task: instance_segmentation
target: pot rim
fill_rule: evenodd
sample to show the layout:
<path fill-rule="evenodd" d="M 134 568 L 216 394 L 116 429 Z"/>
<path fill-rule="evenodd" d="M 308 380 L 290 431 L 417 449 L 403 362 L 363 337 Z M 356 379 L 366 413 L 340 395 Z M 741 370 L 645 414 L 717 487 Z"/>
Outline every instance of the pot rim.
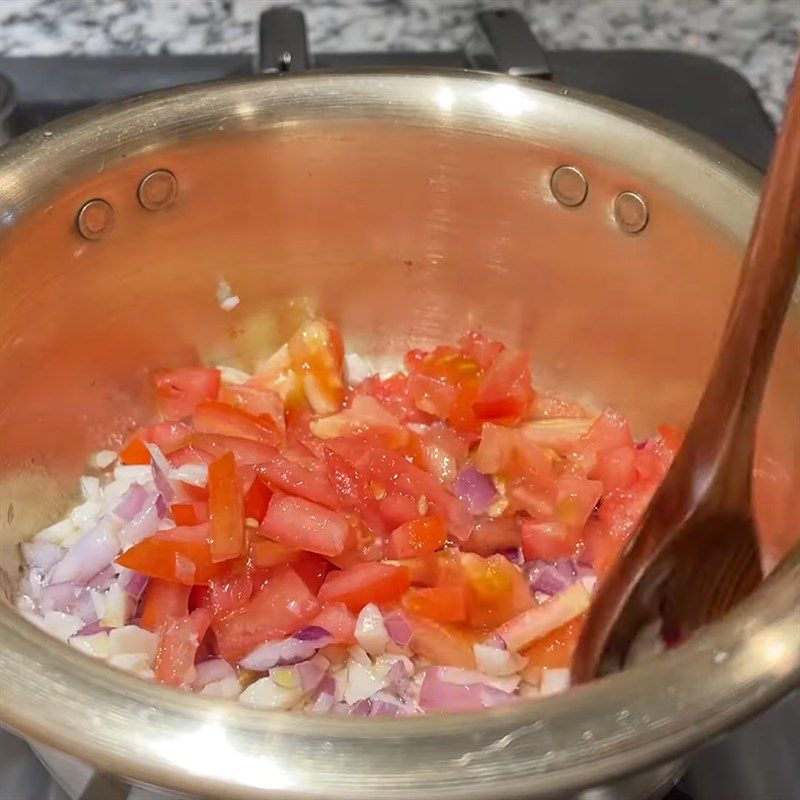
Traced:
<path fill-rule="evenodd" d="M 149 683 L 89 659 L 34 627 L 4 601 L 0 606 L 2 721 L 22 734 L 109 771 L 139 781 L 215 797 L 334 798 L 414 798 L 435 792 L 446 798 L 469 792 L 470 798 L 537 797 L 600 784 L 672 758 L 765 707 L 800 682 L 800 548 L 796 548 L 759 589 L 725 618 L 659 659 L 558 696 L 503 709 L 449 716 L 384 720 L 356 720 L 263 711 L 205 697 L 190 696 Z M 737 199 L 720 225 L 740 238 L 756 207 L 759 173 L 724 150 L 674 124 L 619 103 L 554 86 L 484 73 L 437 70 L 405 72 L 348 70 L 269 79 L 251 78 L 167 90 L 87 110 L 26 134 L 0 150 L 0 220 L 9 225 L 101 157 L 120 158 L 147 146 L 182 141 L 190 131 L 205 132 L 225 113 L 233 130 L 267 129 L 281 124 L 289 111 L 314 119 L 321 109 L 337 119 L 391 116 L 404 122 L 520 138 L 556 135 L 558 123 L 542 122 L 546 109 L 583 118 L 604 133 L 622 128 L 632 144 L 660 147 L 735 191 Z M 683 192 L 698 204 L 704 203 L 704 180 Z M 442 89 L 451 92 L 452 111 L 444 108 Z"/>

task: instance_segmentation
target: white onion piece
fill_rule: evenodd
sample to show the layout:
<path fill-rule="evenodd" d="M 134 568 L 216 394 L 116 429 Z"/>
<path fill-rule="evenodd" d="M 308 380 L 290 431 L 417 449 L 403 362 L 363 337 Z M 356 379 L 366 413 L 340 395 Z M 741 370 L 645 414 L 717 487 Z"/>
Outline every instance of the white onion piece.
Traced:
<path fill-rule="evenodd" d="M 370 376 L 373 371 L 362 357 L 354 353 L 349 353 L 345 355 L 345 371 L 348 385 L 352 387 L 356 387 Z"/>
<path fill-rule="evenodd" d="M 58 522 L 39 531 L 33 539 L 38 542 L 43 541 L 52 542 L 63 546 L 63 542 L 74 534 L 76 526 L 68 517 Z"/>
<path fill-rule="evenodd" d="M 101 498 L 100 483 L 98 478 L 93 476 L 81 476 L 79 479 L 79 484 L 81 493 L 85 500 L 94 500 L 99 501 Z"/>
<path fill-rule="evenodd" d="M 213 681 L 207 684 L 198 692 L 203 695 L 228 699 L 237 699 L 242 692 L 242 688 L 238 678 L 234 675 L 218 681 Z"/>
<path fill-rule="evenodd" d="M 389 637 L 382 614 L 375 604 L 370 603 L 365 606 L 358 615 L 355 631 L 355 638 L 359 645 L 371 656 L 377 656 L 384 652 L 389 641 Z"/>
<path fill-rule="evenodd" d="M 180 481 L 198 487 L 202 488 L 206 486 L 208 482 L 208 466 L 205 464 L 186 464 L 179 467 L 170 469 L 169 474 L 169 479 Z"/>
<path fill-rule="evenodd" d="M 130 547 L 151 536 L 159 529 L 160 523 L 166 512 L 166 506 L 160 494 L 156 494 L 151 496 L 134 518 L 119 531 L 119 539 L 123 546 Z"/>
<path fill-rule="evenodd" d="M 151 679 L 155 677 L 154 673 L 150 666 L 150 661 L 147 654 L 143 653 L 125 653 L 109 656 L 106 662 L 110 665 L 135 674 L 140 677 Z"/>
<path fill-rule="evenodd" d="M 131 598 L 118 582 L 110 587 L 105 596 L 105 609 L 104 614 L 101 620 L 101 625 L 110 628 L 117 628 L 126 625 L 131 611 Z"/>
<path fill-rule="evenodd" d="M 125 625 L 108 631 L 109 651 L 111 655 L 117 655 L 137 653 L 144 653 L 147 657 L 149 665 L 153 663 L 157 651 L 159 638 L 158 634 L 152 632 L 135 625 Z"/>
<path fill-rule="evenodd" d="M 99 632 L 94 634 L 73 636 L 67 641 L 71 646 L 95 658 L 107 659 L 109 655 L 108 638 L 108 634 L 104 632 Z"/>
<path fill-rule="evenodd" d="M 107 468 L 117 460 L 117 453 L 111 450 L 102 450 L 93 454 L 90 459 L 90 466 L 103 470 Z"/>
<path fill-rule="evenodd" d="M 21 551 L 24 561 L 29 565 L 47 571 L 60 561 L 64 554 L 64 550 L 57 544 L 47 541 L 35 541 L 21 543 Z"/>
<path fill-rule="evenodd" d="M 543 668 L 539 689 L 540 694 L 544 696 L 561 692 L 566 690 L 571 686 L 570 677 L 570 670 L 566 668 Z"/>
<path fill-rule="evenodd" d="M 193 686 L 195 690 L 201 689 L 208 684 L 221 682 L 229 678 L 236 678 L 236 671 L 228 662 L 220 658 L 216 658 L 200 663 L 196 665 L 196 674 Z"/>
<path fill-rule="evenodd" d="M 50 611 L 45 613 L 41 619 L 35 619 L 36 623 L 45 630 L 63 641 L 67 640 L 81 630 L 84 625 L 83 621 L 79 617 L 61 612 L 55 611 Z"/>
<path fill-rule="evenodd" d="M 50 576 L 51 583 L 61 583 L 71 581 L 86 582 L 106 568 L 119 553 L 120 548 L 113 524 L 109 517 L 103 517 L 95 527 L 79 539 L 67 552 L 59 563 L 55 565 Z"/>
<path fill-rule="evenodd" d="M 148 465 L 117 465 L 114 469 L 114 481 L 124 484 L 126 488 L 133 483 L 148 484 L 152 479 L 152 468 Z"/>
<path fill-rule="evenodd" d="M 368 699 L 377 692 L 384 688 L 388 669 L 372 666 L 368 667 L 358 661 L 350 659 L 347 668 L 347 678 L 344 690 L 344 699 L 346 703 L 353 705 L 361 700 Z"/>
<path fill-rule="evenodd" d="M 486 644 L 474 644 L 473 649 L 478 670 L 486 674 L 494 676 L 508 676 L 516 673 L 526 666 L 528 660 L 514 652 L 506 649 L 502 649 Z"/>
<path fill-rule="evenodd" d="M 70 513 L 69 518 L 76 526 L 81 527 L 93 522 L 102 513 L 103 508 L 99 500 L 93 499 L 89 499 L 82 504 L 74 508 Z"/>
<path fill-rule="evenodd" d="M 247 705 L 259 708 L 282 709 L 289 709 L 301 699 L 303 692 L 299 689 L 287 689 L 277 685 L 269 675 L 256 681 L 245 689 L 239 696 L 239 700 Z"/>
<path fill-rule="evenodd" d="M 220 379 L 223 384 L 232 384 L 234 385 L 246 383 L 251 378 L 250 374 L 239 369 L 228 366 L 221 365 L 217 367 L 220 374 Z"/>

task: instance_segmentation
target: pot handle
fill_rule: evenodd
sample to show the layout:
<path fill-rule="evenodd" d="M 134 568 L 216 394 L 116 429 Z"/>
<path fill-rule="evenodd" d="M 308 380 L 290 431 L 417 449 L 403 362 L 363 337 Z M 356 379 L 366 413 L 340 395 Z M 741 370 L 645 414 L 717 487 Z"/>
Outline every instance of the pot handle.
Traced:
<path fill-rule="evenodd" d="M 291 8 L 278 7 L 263 12 L 259 17 L 258 30 L 258 49 L 255 66 L 257 72 L 263 74 L 278 74 L 303 71 L 311 68 L 311 61 L 307 39 L 305 20 L 302 12 Z"/>
<path fill-rule="evenodd" d="M 547 79 L 551 77 L 551 70 L 545 50 L 531 30 L 523 16 L 516 11 L 507 9 L 497 9 L 479 12 L 477 18 L 479 28 L 494 58 L 497 70 L 511 75 Z"/>

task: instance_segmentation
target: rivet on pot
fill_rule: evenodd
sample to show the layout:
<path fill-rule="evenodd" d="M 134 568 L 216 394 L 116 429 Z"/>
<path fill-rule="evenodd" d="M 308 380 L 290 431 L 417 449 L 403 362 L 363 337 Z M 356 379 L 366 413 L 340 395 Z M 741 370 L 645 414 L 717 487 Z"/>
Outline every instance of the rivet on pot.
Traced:
<path fill-rule="evenodd" d="M 97 198 L 87 201 L 79 210 L 76 221 L 78 231 L 85 238 L 91 240 L 99 240 L 113 228 L 114 222 L 114 211 L 112 206 L 105 200 Z"/>
<path fill-rule="evenodd" d="M 576 167 L 569 165 L 563 165 L 554 170 L 551 176 L 550 185 L 551 191 L 556 200 L 562 205 L 568 207 L 576 207 L 581 205 L 586 199 L 588 192 L 588 183 L 582 171 Z"/>
<path fill-rule="evenodd" d="M 613 204 L 614 217 L 621 230 L 629 234 L 636 234 L 644 230 L 649 220 L 649 213 L 647 205 L 643 197 L 634 191 L 624 191 L 617 195 Z"/>
<path fill-rule="evenodd" d="M 175 200 L 178 190 L 177 180 L 173 173 L 165 169 L 158 169 L 149 173 L 140 181 L 137 191 L 137 197 L 139 202 L 145 209 L 153 211 L 159 210 L 168 206 Z"/>

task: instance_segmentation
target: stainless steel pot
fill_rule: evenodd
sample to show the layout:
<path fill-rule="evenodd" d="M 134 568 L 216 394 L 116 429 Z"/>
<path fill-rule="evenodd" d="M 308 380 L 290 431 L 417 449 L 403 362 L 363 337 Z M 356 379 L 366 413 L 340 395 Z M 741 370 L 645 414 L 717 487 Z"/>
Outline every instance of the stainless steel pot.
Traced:
<path fill-rule="evenodd" d="M 641 432 L 688 420 L 705 379 L 732 292 L 740 254 L 756 204 L 758 176 L 725 153 L 660 120 L 566 90 L 479 73 L 384 73 L 317 74 L 214 84 L 165 92 L 91 110 L 14 140 L 0 155 L 2 243 L 2 407 L 0 411 L 3 586 L 10 596 L 17 567 L 16 544 L 68 507 L 87 452 L 107 445 L 138 417 L 149 413 L 146 370 L 199 358 L 244 362 L 264 353 L 290 331 L 301 309 L 314 304 L 341 322 L 349 347 L 388 362 L 410 346 L 447 340 L 473 325 L 532 349 L 537 384 L 619 407 Z M 619 784 L 626 777 L 674 759 L 770 703 L 797 683 L 800 672 L 800 556 L 796 547 L 755 595 L 721 622 L 663 658 L 561 696 L 501 711 L 381 722 L 268 713 L 150 685 L 93 661 L 45 636 L 3 603 L 0 625 L 3 721 L 30 738 L 137 781 L 223 798 L 494 798 L 601 797 L 588 789 L 615 782 L 632 796 L 645 796 L 670 776 L 670 766 Z M 774 367 L 760 432 L 757 501 L 767 556 L 775 563 L 800 537 L 800 350 L 794 308 Z M 214 291 L 222 278 L 242 300 L 229 314 L 220 308 Z"/>

